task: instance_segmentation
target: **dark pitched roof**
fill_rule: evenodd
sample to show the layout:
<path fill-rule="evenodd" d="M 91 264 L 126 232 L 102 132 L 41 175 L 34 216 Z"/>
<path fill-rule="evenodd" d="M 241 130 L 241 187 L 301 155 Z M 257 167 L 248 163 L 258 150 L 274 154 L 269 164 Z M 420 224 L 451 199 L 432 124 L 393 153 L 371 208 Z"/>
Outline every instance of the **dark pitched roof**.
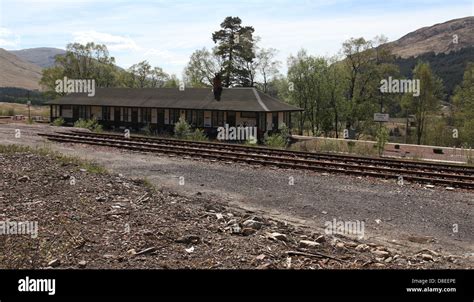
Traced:
<path fill-rule="evenodd" d="M 109 106 L 162 108 L 214 110 L 237 111 L 269 112 L 278 111 L 301 111 L 300 108 L 284 103 L 254 88 L 224 88 L 220 102 L 214 100 L 213 91 L 209 88 L 187 88 L 182 91 L 176 88 L 96 88 L 95 96 L 91 97 L 84 93 L 78 94 L 70 94 L 55 100 L 45 103 L 52 105 L 86 105 Z"/>

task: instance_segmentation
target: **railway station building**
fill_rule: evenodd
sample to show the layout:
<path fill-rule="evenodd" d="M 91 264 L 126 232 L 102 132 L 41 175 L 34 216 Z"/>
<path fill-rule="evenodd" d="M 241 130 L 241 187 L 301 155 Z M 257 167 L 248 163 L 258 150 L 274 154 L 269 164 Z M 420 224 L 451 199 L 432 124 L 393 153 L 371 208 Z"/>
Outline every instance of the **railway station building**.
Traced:
<path fill-rule="evenodd" d="M 291 128 L 291 113 L 302 111 L 300 108 L 287 104 L 260 91 L 255 88 L 224 88 L 220 96 L 221 100 L 217 101 L 211 88 L 186 88 L 182 90 L 175 88 L 97 88 L 94 96 L 89 96 L 85 93 L 72 93 L 47 103 L 50 107 L 50 116 L 52 121 L 60 117 L 64 119 L 67 125 L 71 125 L 79 119 L 96 119 L 107 129 L 124 129 L 141 130 L 148 126 L 154 133 L 168 133 L 173 131 L 175 123 L 182 117 L 194 128 L 202 128 L 208 136 L 213 137 L 217 134 L 217 128 L 222 126 L 236 127 L 240 126 L 256 127 L 259 138 L 266 132 L 275 132 L 284 124 Z"/>

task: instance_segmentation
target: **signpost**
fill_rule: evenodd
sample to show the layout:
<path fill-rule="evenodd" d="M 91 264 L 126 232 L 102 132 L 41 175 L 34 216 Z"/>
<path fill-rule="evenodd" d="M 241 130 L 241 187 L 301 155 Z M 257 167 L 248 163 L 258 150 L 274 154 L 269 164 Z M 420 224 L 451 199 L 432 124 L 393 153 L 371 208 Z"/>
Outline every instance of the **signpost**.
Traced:
<path fill-rule="evenodd" d="M 28 110 L 28 121 L 31 122 L 31 113 L 30 111 L 31 101 L 28 100 L 27 102 Z"/>
<path fill-rule="evenodd" d="M 374 121 L 377 122 L 388 122 L 389 120 L 389 114 L 379 113 L 374 113 Z"/>

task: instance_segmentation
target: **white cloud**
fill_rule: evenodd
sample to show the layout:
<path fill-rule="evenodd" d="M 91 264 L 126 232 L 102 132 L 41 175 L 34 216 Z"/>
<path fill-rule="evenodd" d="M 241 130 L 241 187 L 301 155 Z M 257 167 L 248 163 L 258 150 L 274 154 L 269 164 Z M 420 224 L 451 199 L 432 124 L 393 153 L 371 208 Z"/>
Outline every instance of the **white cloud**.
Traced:
<path fill-rule="evenodd" d="M 99 32 L 91 30 L 92 31 L 79 31 L 73 33 L 73 41 L 79 43 L 84 44 L 89 42 L 93 42 L 97 44 L 105 44 L 110 51 L 136 50 L 140 49 L 139 48 L 133 39 L 126 37 L 104 33 Z"/>
<path fill-rule="evenodd" d="M 186 64 L 189 58 L 188 56 L 181 53 L 171 51 L 167 50 L 149 49 L 147 49 L 144 53 L 144 57 L 150 58 L 154 60 L 167 62 L 168 64 L 177 65 L 182 65 Z"/>
<path fill-rule="evenodd" d="M 16 48 L 20 43 L 20 37 L 7 28 L 1 27 L 0 28 L 0 47 L 5 48 Z"/>

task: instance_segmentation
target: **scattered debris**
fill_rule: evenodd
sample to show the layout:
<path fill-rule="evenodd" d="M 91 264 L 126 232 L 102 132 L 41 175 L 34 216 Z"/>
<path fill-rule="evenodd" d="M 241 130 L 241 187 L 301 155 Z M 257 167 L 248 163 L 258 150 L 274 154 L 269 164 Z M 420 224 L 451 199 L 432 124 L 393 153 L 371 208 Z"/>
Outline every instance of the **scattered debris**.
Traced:
<path fill-rule="evenodd" d="M 422 259 L 428 261 L 434 261 L 434 259 L 432 255 L 428 254 L 421 254 Z"/>
<path fill-rule="evenodd" d="M 201 238 L 199 236 L 195 235 L 186 235 L 184 236 L 180 237 L 174 241 L 178 243 L 191 244 L 191 243 L 195 244 L 199 243 L 201 240 Z"/>
<path fill-rule="evenodd" d="M 461 257 L 445 256 L 441 253 L 425 249 L 418 252 L 417 256 L 403 254 L 366 241 L 361 242 L 327 234 L 323 235 L 310 228 L 302 228 L 286 221 L 282 221 L 231 206 L 227 202 L 198 196 L 186 197 L 160 188 L 152 189 L 139 180 L 126 178 L 122 175 L 102 173 L 84 173 L 74 185 L 45 185 L 45 180 L 50 184 L 68 179 L 77 174 L 78 166 L 72 163 L 60 164 L 52 158 L 32 153 L 28 159 L 22 154 L 1 154 L 3 171 L 0 175 L 0 205 L 4 211 L 2 217 L 43 221 L 37 239 L 26 237 L 21 240 L 13 240 L 8 236 L 0 236 L 0 262 L 3 268 L 43 268 L 45 263 L 50 267 L 103 269 L 152 268 L 178 268 L 297 269 L 320 268 L 326 269 L 377 268 L 410 268 L 417 265 L 426 268 L 446 267 L 451 268 L 466 267 Z M 40 253 L 34 249 L 38 241 L 45 242 L 49 253 Z M 411 242 L 432 242 L 434 238 L 412 236 Z M 51 255 L 61 255 L 61 259 L 50 260 Z M 19 162 L 24 170 L 18 171 Z"/>
<path fill-rule="evenodd" d="M 139 255 L 151 253 L 157 250 L 156 249 L 155 247 L 148 247 L 150 248 L 146 248 L 138 252 L 137 251 L 135 255 L 139 256 L 137 255 Z"/>
<path fill-rule="evenodd" d="M 379 257 L 386 258 L 390 256 L 390 253 L 386 251 L 380 250 L 375 250 L 373 251 L 372 252 L 372 253 Z"/>
<path fill-rule="evenodd" d="M 258 221 L 252 220 L 254 219 L 251 219 L 247 220 L 242 223 L 243 227 L 249 228 L 257 230 L 261 229 L 262 225 L 262 223 Z"/>
<path fill-rule="evenodd" d="M 19 178 L 18 179 L 19 182 L 25 182 L 30 180 L 30 177 L 29 177 L 25 175 Z"/>
<path fill-rule="evenodd" d="M 52 267 L 56 267 L 60 266 L 61 262 L 59 259 L 53 259 L 55 260 L 51 260 L 50 263 L 49 261 L 47 266 Z"/>
<path fill-rule="evenodd" d="M 306 240 L 302 240 L 299 242 L 299 246 L 302 248 L 314 248 L 320 246 L 320 243 L 313 241 Z"/>
<path fill-rule="evenodd" d="M 273 240 L 289 241 L 286 235 L 276 232 L 272 232 L 274 233 L 266 233 L 266 238 Z"/>

